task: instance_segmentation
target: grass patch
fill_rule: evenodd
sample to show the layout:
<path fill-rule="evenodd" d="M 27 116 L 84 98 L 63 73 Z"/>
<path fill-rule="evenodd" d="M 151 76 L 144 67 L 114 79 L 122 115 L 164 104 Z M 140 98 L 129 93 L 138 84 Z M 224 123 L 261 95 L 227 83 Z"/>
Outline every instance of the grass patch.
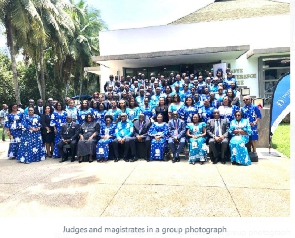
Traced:
<path fill-rule="evenodd" d="M 289 158 L 290 158 L 290 124 L 288 123 L 281 123 L 276 129 L 272 138 L 273 148 L 277 150 Z"/>

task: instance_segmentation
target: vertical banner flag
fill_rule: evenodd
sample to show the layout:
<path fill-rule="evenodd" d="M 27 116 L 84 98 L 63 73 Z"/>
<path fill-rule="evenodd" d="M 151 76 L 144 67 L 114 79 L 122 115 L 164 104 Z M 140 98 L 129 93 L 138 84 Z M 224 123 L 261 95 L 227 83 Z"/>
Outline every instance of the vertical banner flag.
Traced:
<path fill-rule="evenodd" d="M 290 112 L 291 107 L 290 104 L 290 73 L 289 73 L 280 78 L 274 90 L 270 114 L 270 135 L 273 135 L 274 131 L 275 131 L 279 124 Z"/>

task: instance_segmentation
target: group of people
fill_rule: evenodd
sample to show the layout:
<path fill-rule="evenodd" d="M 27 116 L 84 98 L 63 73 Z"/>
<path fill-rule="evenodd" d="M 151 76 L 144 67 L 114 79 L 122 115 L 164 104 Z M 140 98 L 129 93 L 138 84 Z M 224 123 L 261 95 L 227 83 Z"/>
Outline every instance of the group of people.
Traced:
<path fill-rule="evenodd" d="M 84 100 L 78 106 L 71 98 L 66 98 L 65 105 L 50 98 L 44 107 L 42 99 L 37 100 L 37 106 L 34 106 L 34 101 L 30 100 L 29 105 L 24 111 L 20 111 L 15 103 L 10 106 L 5 121 L 5 127 L 11 140 L 8 154 L 8 158 L 16 158 L 20 161 L 26 163 L 43 160 L 47 157 L 61 158 L 61 162 L 66 161 L 70 153 L 72 163 L 77 158 L 79 162 L 96 160 L 100 163 L 112 158 L 116 163 L 121 157 L 126 161 L 134 162 L 141 156 L 148 161 L 155 160 L 165 160 L 169 154 L 173 163 L 180 161 L 180 155 L 185 145 L 189 146 L 189 163 L 194 164 L 198 162 L 203 165 L 207 160 L 207 143 L 213 163 L 226 163 L 227 148 L 230 147 L 230 159 L 233 164 L 247 165 L 251 164 L 246 144 L 250 141 L 254 153 L 256 149 L 256 142 L 258 138 L 257 124 L 261 117 L 260 109 L 251 103 L 251 97 L 247 96 L 243 98 L 244 106 L 240 107 L 239 91 L 235 79 L 229 70 L 224 78 L 222 70 L 218 70 L 215 78 L 210 71 L 204 81 L 202 75 L 171 74 L 168 79 L 161 75 L 152 75 L 148 80 L 142 73 L 135 77 L 126 76 L 121 78 L 110 76 L 110 80 L 104 85 L 105 93 L 94 92 L 91 102 Z"/>

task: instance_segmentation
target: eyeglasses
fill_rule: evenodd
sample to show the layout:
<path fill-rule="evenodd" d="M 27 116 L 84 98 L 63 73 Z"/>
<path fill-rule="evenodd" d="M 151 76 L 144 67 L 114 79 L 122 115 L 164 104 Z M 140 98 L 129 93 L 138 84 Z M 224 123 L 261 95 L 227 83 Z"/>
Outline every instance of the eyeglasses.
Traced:
<path fill-rule="evenodd" d="M 250 99 L 245 99 L 243 100 L 244 102 L 249 100 Z"/>
<path fill-rule="evenodd" d="M 240 114 L 236 114 L 236 117 L 241 117 L 241 115 Z"/>
<path fill-rule="evenodd" d="M 127 117 L 124 115 L 120 116 L 123 117 Z"/>

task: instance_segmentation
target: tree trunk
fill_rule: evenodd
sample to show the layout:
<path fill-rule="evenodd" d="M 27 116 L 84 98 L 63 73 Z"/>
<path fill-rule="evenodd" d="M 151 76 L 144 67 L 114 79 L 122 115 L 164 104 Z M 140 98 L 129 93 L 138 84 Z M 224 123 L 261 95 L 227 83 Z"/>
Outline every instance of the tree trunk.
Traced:
<path fill-rule="evenodd" d="M 40 96 L 40 99 L 42 97 L 42 93 L 40 80 L 38 68 L 39 68 L 38 65 L 38 64 L 35 60 L 36 72 L 36 79 L 39 92 Z"/>
<path fill-rule="evenodd" d="M 45 102 L 46 99 L 44 98 L 46 97 L 45 94 L 46 88 L 45 79 L 44 62 L 44 54 L 43 43 L 41 43 L 40 49 L 41 47 L 40 58 L 40 69 L 41 77 L 40 81 L 41 87 L 41 99 Z"/>
<path fill-rule="evenodd" d="M 13 75 L 13 79 L 15 95 L 16 102 L 17 104 L 21 104 L 20 95 L 20 91 L 18 81 L 17 73 L 17 69 L 16 58 L 15 59 L 16 53 L 14 47 L 11 24 L 11 18 L 7 19 L 7 25 L 6 29 L 7 33 L 7 44 L 9 48 L 11 57 L 12 67 Z"/>

